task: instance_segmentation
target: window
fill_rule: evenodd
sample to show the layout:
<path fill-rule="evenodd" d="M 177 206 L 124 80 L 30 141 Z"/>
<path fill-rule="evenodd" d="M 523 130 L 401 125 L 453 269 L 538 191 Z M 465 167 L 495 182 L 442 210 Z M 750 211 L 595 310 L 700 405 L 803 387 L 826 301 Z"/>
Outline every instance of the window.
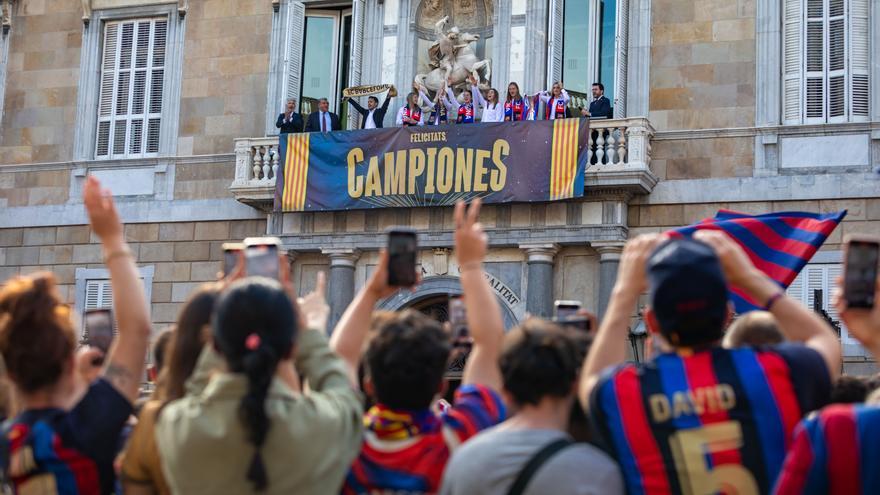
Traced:
<path fill-rule="evenodd" d="M 157 18 L 106 22 L 104 28 L 101 68 L 96 147 L 96 159 L 151 157 L 159 154 L 166 54 L 167 18 Z"/>
<path fill-rule="evenodd" d="M 113 303 L 112 288 L 109 277 L 109 271 L 103 268 L 95 269 L 77 268 L 75 272 L 75 309 L 78 314 L 83 315 L 87 309 L 112 308 Z M 138 267 L 139 275 L 144 284 L 145 295 L 149 305 L 151 298 L 152 283 L 155 270 L 154 266 Z M 81 322 L 81 329 L 85 328 L 84 322 Z M 85 334 L 78 336 L 85 339 Z"/>
<path fill-rule="evenodd" d="M 590 95 L 592 82 L 601 82 L 605 87 L 605 96 L 614 103 L 615 100 L 615 85 L 618 63 L 625 65 L 625 60 L 618 60 L 625 52 L 625 47 L 618 47 L 618 31 L 617 20 L 618 0 L 564 0 L 563 34 L 563 56 L 562 79 L 568 89 L 586 95 Z"/>
<path fill-rule="evenodd" d="M 97 309 L 112 309 L 112 289 L 109 280 L 104 279 L 86 280 L 85 301 L 83 309 L 83 316 L 87 310 Z M 88 341 L 88 328 L 83 320 L 81 327 L 83 329 L 82 334 L 82 341 Z M 117 332 L 116 324 L 114 320 L 114 336 Z"/>
<path fill-rule="evenodd" d="M 834 289 L 836 279 L 842 274 L 842 266 L 838 263 L 809 263 L 792 283 L 787 290 L 788 295 L 804 304 L 808 309 L 813 309 L 817 289 L 821 292 L 821 300 L 819 301 L 821 308 L 825 310 L 833 321 L 840 323 L 841 333 L 841 343 L 845 356 L 865 355 L 865 351 L 856 339 L 852 338 L 841 321 L 832 304 L 832 293 Z"/>
<path fill-rule="evenodd" d="M 869 4 L 869 0 L 783 0 L 783 119 L 785 123 L 830 123 L 867 120 L 869 109 Z"/>

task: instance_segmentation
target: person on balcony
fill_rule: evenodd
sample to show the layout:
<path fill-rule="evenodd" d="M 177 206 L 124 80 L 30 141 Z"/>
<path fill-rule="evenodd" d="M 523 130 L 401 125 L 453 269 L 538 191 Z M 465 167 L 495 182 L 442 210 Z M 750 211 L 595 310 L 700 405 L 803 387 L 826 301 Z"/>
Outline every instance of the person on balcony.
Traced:
<path fill-rule="evenodd" d="M 516 82 L 511 82 L 508 87 L 508 91 L 504 107 L 504 121 L 521 121 L 526 120 L 529 113 L 529 108 L 528 99 L 521 94 L 519 86 Z"/>
<path fill-rule="evenodd" d="M 329 111 L 329 102 L 327 98 L 321 98 L 319 101 L 319 110 L 310 114 L 305 128 L 305 132 L 327 132 L 341 130 L 341 126 L 339 118 L 335 113 Z"/>
<path fill-rule="evenodd" d="M 406 127 L 411 126 L 421 126 L 425 125 L 424 113 L 419 105 L 419 95 L 415 92 L 411 92 L 407 97 L 407 105 L 400 108 L 397 114 L 396 125 Z"/>
<path fill-rule="evenodd" d="M 366 109 L 359 104 L 355 99 L 348 99 L 348 101 L 356 111 L 362 115 L 361 129 L 370 129 L 383 128 L 383 123 L 390 101 L 390 94 L 387 94 L 381 108 L 378 108 L 379 100 L 374 96 L 368 96 L 368 105 Z"/>
<path fill-rule="evenodd" d="M 592 93 L 593 99 L 590 103 L 588 110 L 582 109 L 581 116 L 589 117 L 593 119 L 609 119 L 613 117 L 613 111 L 609 99 L 604 96 L 604 84 L 597 82 L 592 84 Z"/>
<path fill-rule="evenodd" d="M 505 117 L 505 110 L 504 106 L 500 104 L 497 90 L 493 88 L 489 89 L 485 98 L 483 96 L 478 87 L 475 79 L 471 77 L 472 91 L 476 104 L 483 108 L 481 122 L 503 122 Z"/>
<path fill-rule="evenodd" d="M 473 102 L 475 98 L 473 93 L 478 92 L 476 85 L 472 85 L 470 91 L 462 91 L 461 94 L 462 102 L 458 105 L 456 123 L 459 124 L 469 124 L 475 122 L 475 108 Z M 446 94 L 451 102 L 456 102 L 457 100 L 452 89 L 448 84 L 446 87 Z"/>
<path fill-rule="evenodd" d="M 539 94 L 541 100 L 546 106 L 545 120 L 563 119 L 567 117 L 566 108 L 570 99 L 569 95 L 564 88 L 562 81 L 553 84 L 550 91 L 543 91 Z"/>
<path fill-rule="evenodd" d="M 454 101 L 450 101 L 447 97 L 444 84 L 443 88 L 437 92 L 433 102 L 427 97 L 427 90 L 423 85 L 419 89 L 419 96 L 422 106 L 431 108 L 432 109 L 426 125 L 433 126 L 448 124 L 448 115 L 455 112 L 456 104 Z"/>
<path fill-rule="evenodd" d="M 304 123 L 301 114 L 295 111 L 297 102 L 295 98 L 289 98 L 286 103 L 286 107 L 285 112 L 279 115 L 275 125 L 279 128 L 281 134 L 294 133 L 299 133 L 303 132 Z"/>

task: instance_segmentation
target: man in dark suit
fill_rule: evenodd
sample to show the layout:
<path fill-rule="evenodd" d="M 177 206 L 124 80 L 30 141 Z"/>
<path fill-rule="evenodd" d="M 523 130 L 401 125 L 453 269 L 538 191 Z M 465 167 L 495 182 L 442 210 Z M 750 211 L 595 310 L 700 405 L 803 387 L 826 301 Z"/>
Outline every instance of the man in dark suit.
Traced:
<path fill-rule="evenodd" d="M 285 112 L 279 115 L 275 126 L 280 129 L 280 134 L 291 133 L 302 133 L 304 123 L 301 115 L 295 111 L 296 105 L 296 100 L 292 98 L 287 100 L 286 108 Z"/>
<path fill-rule="evenodd" d="M 390 101 L 390 95 L 386 95 L 384 102 L 380 108 L 378 108 L 378 99 L 374 96 L 369 96 L 367 108 L 363 108 L 358 102 L 353 99 L 348 100 L 355 110 L 362 115 L 361 129 L 368 129 L 383 128 L 383 123 Z"/>
<path fill-rule="evenodd" d="M 319 99 L 319 109 L 309 115 L 305 128 L 305 132 L 327 132 L 341 130 L 341 126 L 339 118 L 335 113 L 329 111 L 329 101 L 325 98 Z"/>
<path fill-rule="evenodd" d="M 608 98 L 604 96 L 604 84 L 597 82 L 592 85 L 592 91 L 593 101 L 590 103 L 587 115 L 592 118 L 603 118 L 608 119 L 612 118 L 612 110 L 610 102 Z"/>

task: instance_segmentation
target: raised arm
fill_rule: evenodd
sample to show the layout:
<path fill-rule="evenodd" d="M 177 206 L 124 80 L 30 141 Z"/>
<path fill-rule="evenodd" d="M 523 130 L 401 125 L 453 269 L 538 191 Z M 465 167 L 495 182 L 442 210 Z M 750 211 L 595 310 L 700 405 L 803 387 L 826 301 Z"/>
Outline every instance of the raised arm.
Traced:
<path fill-rule="evenodd" d="M 118 327 L 118 333 L 108 353 L 103 375 L 114 388 L 133 403 L 139 397 L 139 388 L 144 371 L 151 330 L 151 325 L 145 293 L 132 253 L 124 239 L 123 230 L 110 191 L 102 190 L 100 182 L 94 176 L 89 176 L 84 187 L 84 201 L 92 229 L 102 242 L 105 264 L 109 270 L 113 296 L 113 309 Z"/>
<path fill-rule="evenodd" d="M 550 99 L 550 94 L 545 90 L 540 92 L 537 95 L 544 104 L 548 103 Z"/>
<path fill-rule="evenodd" d="M 742 289 L 763 307 L 769 305 L 769 311 L 774 315 L 782 332 L 788 340 L 800 342 L 817 351 L 824 359 L 833 381 L 840 372 L 841 354 L 840 345 L 832 328 L 814 312 L 787 296 L 784 290 L 766 275 L 754 266 L 742 248 L 726 234 L 717 231 L 701 230 L 694 234 L 694 238 L 709 244 L 717 252 L 728 283 Z"/>
<path fill-rule="evenodd" d="M 626 359 L 626 337 L 633 311 L 637 305 L 639 296 L 647 289 L 646 268 L 647 259 L 662 239 L 661 235 L 650 234 L 637 237 L 627 243 L 622 254 L 617 277 L 606 313 L 599 327 L 593 344 L 583 366 L 579 387 L 579 400 L 586 411 L 589 406 L 589 396 L 602 371 L 608 367 L 623 363 Z"/>
<path fill-rule="evenodd" d="M 349 98 L 348 101 L 355 109 L 358 112 L 363 115 L 368 112 L 353 98 Z"/>
<path fill-rule="evenodd" d="M 561 91 L 561 96 L 563 100 L 566 105 L 568 104 L 570 100 L 570 96 L 564 88 L 562 88 Z"/>
<path fill-rule="evenodd" d="M 420 88 L 418 93 L 420 98 L 420 103 L 422 106 L 429 107 L 433 108 L 434 104 L 428 97 L 423 88 Z"/>
<path fill-rule="evenodd" d="M 482 384 L 499 392 L 502 387 L 502 378 L 498 362 L 503 340 L 503 323 L 500 306 L 484 274 L 483 265 L 487 250 L 488 240 L 478 219 L 481 203 L 481 199 L 475 199 L 468 210 L 463 202 L 457 202 L 455 210 L 455 255 L 460 267 L 467 323 L 474 344 L 463 372 L 462 384 Z"/>
<path fill-rule="evenodd" d="M 473 101 L 479 106 L 483 107 L 484 109 L 488 108 L 487 102 L 483 96 L 477 85 L 471 85 L 471 90 Z"/>
<path fill-rule="evenodd" d="M 388 253 L 382 250 L 376 268 L 367 284 L 363 287 L 343 314 L 336 326 L 330 339 L 330 348 L 346 363 L 350 381 L 357 384 L 357 372 L 365 340 L 370 329 L 372 313 L 378 301 L 395 293 L 398 288 L 387 285 L 388 275 Z"/>

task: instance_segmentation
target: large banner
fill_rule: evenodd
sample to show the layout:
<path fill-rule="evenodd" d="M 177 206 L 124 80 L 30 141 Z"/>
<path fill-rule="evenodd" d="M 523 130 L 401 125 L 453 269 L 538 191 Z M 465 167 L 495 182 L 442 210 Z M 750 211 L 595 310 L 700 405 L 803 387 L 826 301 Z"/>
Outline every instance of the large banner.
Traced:
<path fill-rule="evenodd" d="M 276 180 L 275 211 L 314 211 L 451 205 L 461 199 L 468 201 L 480 196 L 487 203 L 527 202 L 559 200 L 583 196 L 585 167 L 588 159 L 589 119 L 562 119 L 558 120 L 396 128 L 320 133 L 281 135 L 280 140 L 281 171 Z"/>

